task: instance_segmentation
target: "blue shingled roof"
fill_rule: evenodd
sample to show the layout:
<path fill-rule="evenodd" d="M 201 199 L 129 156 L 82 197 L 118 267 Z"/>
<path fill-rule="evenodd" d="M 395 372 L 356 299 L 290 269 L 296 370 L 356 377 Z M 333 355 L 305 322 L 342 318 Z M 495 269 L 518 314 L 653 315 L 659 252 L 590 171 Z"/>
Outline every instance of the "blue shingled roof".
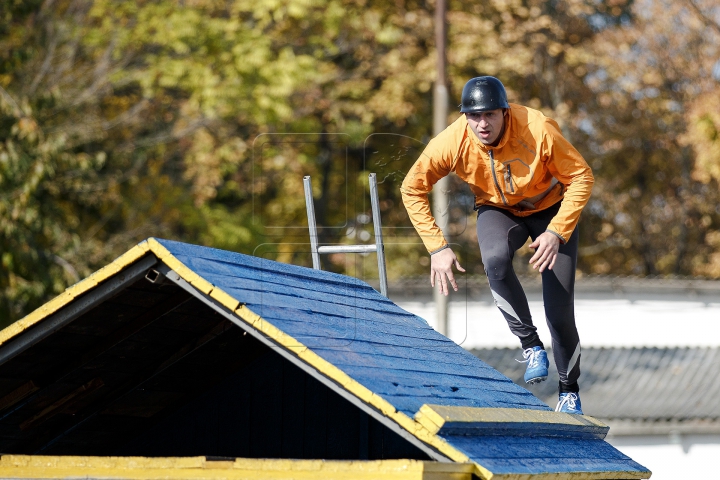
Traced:
<path fill-rule="evenodd" d="M 650 472 L 603 441 L 608 428 L 593 418 L 553 412 L 546 404 L 469 352 L 432 329 L 423 319 L 403 310 L 366 283 L 355 278 L 226 251 L 166 240 L 149 239 L 14 325 L 0 332 L 0 357 L 11 358 L 54 330 L 36 328 L 46 320 L 61 325 L 51 316 L 73 308 L 73 303 L 102 302 L 111 295 L 114 277 L 140 278 L 153 272 L 151 283 L 163 274 L 183 295 L 173 294 L 152 309 L 174 308 L 174 298 L 185 299 L 189 296 L 221 318 L 237 326 L 325 384 L 356 407 L 373 416 L 435 460 L 475 463 L 476 475 L 485 479 L 500 474 L 512 479 L 535 475 L 557 478 L 649 478 Z M 203 338 L 211 338 L 218 328 L 225 332 L 223 323 L 218 323 Z M 83 328 L 95 327 L 91 315 Z M 93 289 L 107 291 L 92 297 Z M 107 320 L 99 313 L 98 323 Z"/>
<path fill-rule="evenodd" d="M 297 339 L 316 353 L 389 402 L 398 410 L 412 417 L 422 405 L 428 403 L 452 406 L 529 408 L 549 411 L 547 405 L 500 373 L 430 327 L 425 320 L 402 309 L 361 280 L 346 276 L 215 249 L 166 240 L 157 240 L 179 260 L 203 278 L 231 295 L 279 329 Z"/>
<path fill-rule="evenodd" d="M 495 474 L 529 474 L 583 472 L 600 472 L 629 470 L 629 465 L 640 466 L 603 440 L 579 440 L 575 438 L 564 438 L 556 436 L 517 435 L 455 436 L 444 436 L 454 446 Z"/>

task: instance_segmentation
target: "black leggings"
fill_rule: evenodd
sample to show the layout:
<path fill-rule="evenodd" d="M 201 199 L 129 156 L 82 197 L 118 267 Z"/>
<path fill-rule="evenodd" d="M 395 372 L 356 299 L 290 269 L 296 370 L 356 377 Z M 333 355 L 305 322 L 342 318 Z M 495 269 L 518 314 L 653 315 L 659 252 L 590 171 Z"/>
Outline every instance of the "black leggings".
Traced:
<path fill-rule="evenodd" d="M 552 207 L 525 217 L 518 217 L 505 210 L 489 206 L 483 206 L 478 209 L 477 230 L 481 256 L 495 302 L 507 321 L 512 333 L 519 337 L 523 349 L 543 345 L 533 324 L 526 296 L 512 266 L 512 260 L 516 251 L 523 246 L 529 237 L 534 240 L 544 232 L 560 206 L 559 202 Z M 578 247 L 578 230 L 577 227 L 566 244 L 560 244 L 558 255 L 552 270 L 546 268 L 542 275 L 544 310 L 551 335 L 554 358 L 559 375 L 561 392 L 577 392 L 579 388 L 577 383 L 580 373 L 580 344 L 574 316 L 574 286 Z"/>

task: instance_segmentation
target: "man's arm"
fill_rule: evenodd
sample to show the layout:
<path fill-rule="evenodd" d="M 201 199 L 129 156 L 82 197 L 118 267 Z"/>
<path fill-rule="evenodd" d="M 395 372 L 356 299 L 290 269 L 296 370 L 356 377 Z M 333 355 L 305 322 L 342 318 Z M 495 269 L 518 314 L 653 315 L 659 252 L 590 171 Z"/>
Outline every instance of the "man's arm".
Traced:
<path fill-rule="evenodd" d="M 431 210 L 428 195 L 435 183 L 448 174 L 450 171 L 444 171 L 433 164 L 432 160 L 423 152 L 422 156 L 417 160 L 406 176 L 401 187 L 402 200 L 412 223 L 429 253 L 432 254 L 446 247 L 447 243 L 441 230 L 437 225 Z"/>
<path fill-rule="evenodd" d="M 568 241 L 578 222 L 581 212 L 589 200 L 594 182 L 594 178 L 590 167 L 578 151 L 563 137 L 557 124 L 554 120 L 548 119 L 545 126 L 546 130 L 544 137 L 543 153 L 547 167 L 551 174 L 565 186 L 565 193 L 560 208 L 548 227 L 548 233 L 557 235 L 563 243 Z"/>
<path fill-rule="evenodd" d="M 461 271 L 465 271 L 460 265 L 454 253 L 448 246 L 441 229 L 437 225 L 431 211 L 428 196 L 434 185 L 451 171 L 453 158 L 457 149 L 457 141 L 448 129 L 431 141 L 405 177 L 401 188 L 402 198 L 410 219 L 431 256 L 431 284 L 434 288 L 436 283 L 443 294 L 448 295 L 448 282 L 457 291 L 457 287 L 452 270 L 453 264 Z"/>
<path fill-rule="evenodd" d="M 433 254 L 448 245 L 441 230 L 437 225 L 431 211 L 428 196 L 437 182 L 452 171 L 454 159 L 461 141 L 463 128 L 467 124 L 462 117 L 449 127 L 431 140 L 405 176 L 401 189 L 402 199 L 411 221 L 429 253 Z"/>
<path fill-rule="evenodd" d="M 538 236 L 528 247 L 536 250 L 529 262 L 534 268 L 542 272 L 547 268 L 551 271 L 556 261 L 560 243 L 568 240 L 576 227 L 582 210 L 589 200 L 594 180 L 590 167 L 577 150 L 563 137 L 557 124 L 553 119 L 547 119 L 543 141 L 543 151 L 548 170 L 565 186 L 566 190 L 559 210 L 548 227 L 547 231 Z"/>

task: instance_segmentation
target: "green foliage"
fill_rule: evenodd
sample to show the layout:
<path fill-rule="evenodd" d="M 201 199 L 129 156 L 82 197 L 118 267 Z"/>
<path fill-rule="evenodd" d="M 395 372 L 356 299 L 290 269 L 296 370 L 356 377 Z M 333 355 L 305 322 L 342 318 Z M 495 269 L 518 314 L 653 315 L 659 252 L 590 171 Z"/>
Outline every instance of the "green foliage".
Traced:
<path fill-rule="evenodd" d="M 93 170 L 103 163 L 103 158 L 84 155 L 71 156 L 64 152 L 65 140 L 62 136 L 45 135 L 34 120 L 28 105 L 19 105 L 4 89 L 0 89 L 0 191 L 0 288 L 3 293 L 0 297 L 0 319 L 17 318 L 23 313 L 39 306 L 47 296 L 59 293 L 66 284 L 79 280 L 77 270 L 64 257 L 66 251 L 79 239 L 63 224 L 72 225 L 74 217 L 67 207 L 67 198 L 78 179 L 63 178 L 58 172 Z"/>

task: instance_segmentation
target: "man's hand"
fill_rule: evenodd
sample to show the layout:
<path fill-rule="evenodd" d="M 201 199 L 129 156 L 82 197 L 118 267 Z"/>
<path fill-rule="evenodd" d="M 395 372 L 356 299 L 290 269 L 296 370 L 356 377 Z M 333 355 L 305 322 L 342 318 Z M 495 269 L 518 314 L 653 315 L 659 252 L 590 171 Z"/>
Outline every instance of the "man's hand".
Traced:
<path fill-rule="evenodd" d="M 533 266 L 533 270 L 539 267 L 539 272 L 543 272 L 547 266 L 551 271 L 555 263 L 560 243 L 560 239 L 552 233 L 548 232 L 545 232 L 536 238 L 536 240 L 529 245 L 529 247 L 536 250 L 529 262 Z"/>
<path fill-rule="evenodd" d="M 432 286 L 435 287 L 436 282 L 441 293 L 447 296 L 449 291 L 448 288 L 446 278 L 452 286 L 455 291 L 459 291 L 452 270 L 453 264 L 460 272 L 465 272 L 451 248 L 447 248 L 431 255 L 431 270 L 430 281 Z"/>

